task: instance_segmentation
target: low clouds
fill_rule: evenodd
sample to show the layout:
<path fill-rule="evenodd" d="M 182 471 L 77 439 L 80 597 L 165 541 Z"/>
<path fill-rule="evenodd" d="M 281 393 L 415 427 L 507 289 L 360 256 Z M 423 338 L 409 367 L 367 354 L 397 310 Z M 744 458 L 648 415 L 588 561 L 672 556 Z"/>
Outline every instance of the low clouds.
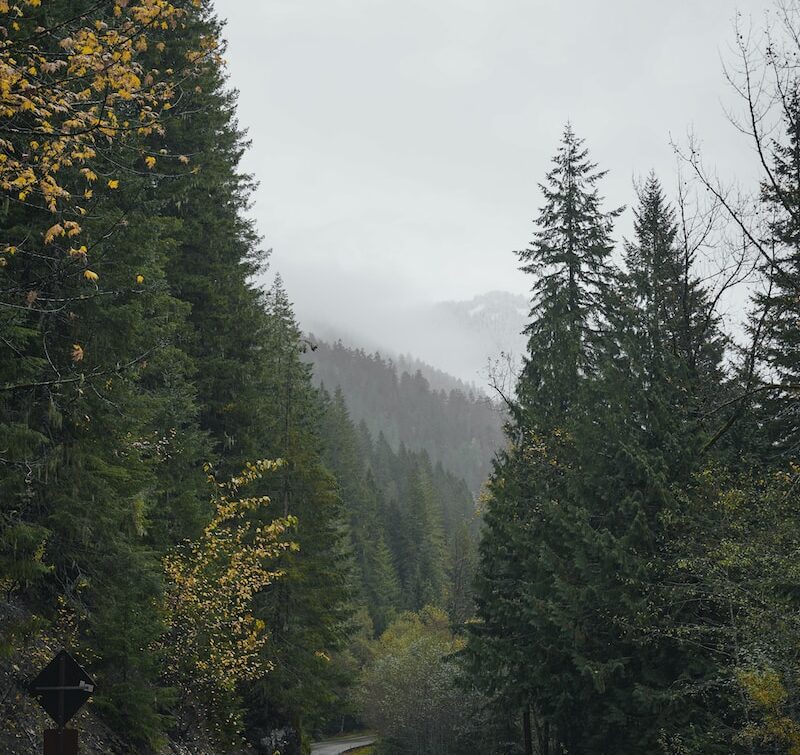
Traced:
<path fill-rule="evenodd" d="M 388 0 L 217 0 L 217 12 L 228 21 L 230 82 L 240 90 L 239 118 L 253 142 L 244 164 L 261 181 L 253 210 L 267 245 L 273 248 L 272 269 L 283 273 L 301 321 L 337 320 L 341 330 L 364 326 L 364 312 L 424 300 L 466 298 L 495 288 L 524 293 L 530 284 L 518 270 L 513 250 L 527 245 L 540 199 L 538 188 L 566 119 L 571 120 L 601 167 L 610 171 L 602 186 L 610 207 L 633 202 L 632 178 L 655 168 L 668 188 L 675 178 L 670 134 L 679 138 L 691 127 L 704 138 L 712 161 L 746 175 L 748 156 L 743 139 L 726 123 L 722 105 L 733 103 L 724 85 L 720 62 L 731 39 L 735 0 L 663 3 L 629 0 L 558 2 L 554 0 L 411 0 L 402 4 Z M 748 0 L 746 9 L 757 21 L 767 2 Z M 618 238 L 630 228 L 630 214 L 620 221 Z"/>

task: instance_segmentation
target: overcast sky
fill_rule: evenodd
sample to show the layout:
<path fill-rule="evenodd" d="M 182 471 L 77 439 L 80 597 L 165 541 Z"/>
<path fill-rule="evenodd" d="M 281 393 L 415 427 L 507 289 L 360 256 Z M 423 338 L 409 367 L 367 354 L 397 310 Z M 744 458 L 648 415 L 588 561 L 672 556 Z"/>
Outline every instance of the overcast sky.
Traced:
<path fill-rule="evenodd" d="M 723 105 L 732 101 L 722 76 L 721 59 L 728 58 L 736 9 L 760 26 L 765 0 L 307 0 L 216 0 L 218 14 L 225 19 L 231 84 L 240 90 L 238 117 L 253 141 L 244 165 L 260 182 L 253 211 L 267 247 L 274 248 L 271 269 L 282 273 L 302 323 L 326 321 L 346 329 L 374 312 L 409 302 L 467 298 L 496 288 L 521 293 L 530 287 L 512 251 L 526 246 L 540 199 L 538 188 L 568 118 L 587 143 L 594 160 L 610 172 L 601 186 L 609 208 L 633 202 L 632 180 L 654 168 L 671 189 L 676 172 L 669 136 L 682 139 L 691 128 L 701 137 L 710 161 L 746 176 L 750 159 L 749 146 L 725 120 Z M 629 213 L 620 220 L 618 237 L 630 229 Z"/>

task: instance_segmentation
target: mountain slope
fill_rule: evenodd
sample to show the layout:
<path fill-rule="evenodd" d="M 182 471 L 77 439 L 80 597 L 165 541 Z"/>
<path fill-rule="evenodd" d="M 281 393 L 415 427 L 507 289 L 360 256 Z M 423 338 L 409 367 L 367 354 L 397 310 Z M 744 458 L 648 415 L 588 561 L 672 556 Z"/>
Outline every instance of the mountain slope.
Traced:
<path fill-rule="evenodd" d="M 339 342 L 331 344 L 311 338 L 315 348 L 306 354 L 314 367 L 314 381 L 332 391 L 340 387 L 354 422 L 364 422 L 375 439 L 382 434 L 391 447 L 397 451 L 401 444 L 412 450 L 426 450 L 434 464 L 439 463 L 448 471 L 466 481 L 473 493 L 477 492 L 490 471 L 491 459 L 503 442 L 502 430 L 503 414 L 499 406 L 480 393 L 476 393 L 454 378 L 444 378 L 441 372 L 437 378 L 439 384 L 451 383 L 454 387 L 448 391 L 432 389 L 429 381 L 419 369 L 413 373 L 399 370 L 393 362 L 376 353 L 371 355 L 360 349 L 352 349 Z"/>

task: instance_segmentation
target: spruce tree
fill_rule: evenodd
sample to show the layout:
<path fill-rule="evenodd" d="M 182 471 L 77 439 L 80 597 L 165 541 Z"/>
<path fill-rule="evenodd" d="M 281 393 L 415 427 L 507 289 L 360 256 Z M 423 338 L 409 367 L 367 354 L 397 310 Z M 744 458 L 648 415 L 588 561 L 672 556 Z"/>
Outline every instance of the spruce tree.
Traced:
<path fill-rule="evenodd" d="M 530 321 L 524 332 L 529 338 L 523 373 L 518 386 L 518 409 L 534 412 L 531 421 L 540 430 L 547 430 L 563 422 L 577 396 L 581 377 L 591 371 L 592 335 L 601 317 L 611 273 L 608 259 L 613 247 L 610 235 L 614 219 L 622 209 L 603 213 L 597 184 L 605 174 L 590 161 L 584 144 L 567 124 L 545 184 L 540 184 L 545 203 L 539 213 L 532 245 L 518 253 L 523 271 L 535 277 L 532 287 Z"/>
<path fill-rule="evenodd" d="M 612 246 L 609 232 L 619 210 L 604 214 L 596 184 L 604 174 L 597 171 L 581 141 L 568 125 L 542 191 L 545 200 L 531 247 L 519 253 L 525 272 L 536 276 L 532 289 L 531 321 L 527 328 L 528 350 L 507 433 L 511 444 L 496 460 L 487 503 L 476 594 L 479 621 L 473 629 L 469 653 L 477 680 L 489 694 L 522 711 L 527 740 L 530 736 L 532 714 L 543 752 L 548 752 L 552 741 L 573 750 L 580 732 L 587 724 L 587 703 L 598 676 L 608 673 L 604 664 L 583 654 L 593 629 L 590 622 L 594 588 L 581 582 L 582 572 L 596 564 L 590 516 L 580 500 L 573 499 L 568 483 L 575 451 L 572 430 L 580 411 L 585 382 L 595 369 L 596 337 L 611 280 L 608 259 Z"/>
<path fill-rule="evenodd" d="M 703 666 L 691 648 L 675 640 L 671 628 L 679 611 L 655 586 L 667 581 L 663 553 L 666 546 L 664 525 L 677 511 L 676 492 L 689 485 L 701 461 L 701 449 L 706 436 L 701 422 L 709 397 L 719 390 L 722 347 L 709 297 L 697 280 L 684 249 L 679 248 L 674 214 L 652 174 L 641 189 L 635 215 L 635 239 L 626 245 L 626 269 L 606 298 L 606 322 L 597 342 L 595 373 L 584 385 L 585 409 L 574 425 L 574 468 L 581 472 L 569 475 L 570 499 L 581 502 L 587 525 L 582 531 L 580 551 L 591 555 L 583 565 L 578 558 L 578 582 L 589 590 L 593 631 L 582 652 L 600 684 L 586 703 L 593 729 L 580 738 L 581 746 L 594 750 L 645 752 L 657 748 L 663 728 L 678 728 L 702 714 L 682 678 L 686 668 Z"/>
<path fill-rule="evenodd" d="M 253 407 L 260 435 L 255 438 L 242 437 L 242 443 L 259 442 L 266 457 L 283 459 L 283 467 L 266 484 L 263 491 L 271 498 L 276 516 L 287 512 L 297 517 L 298 525 L 291 537 L 299 549 L 286 554 L 278 567 L 285 568 L 285 577 L 259 599 L 258 614 L 271 629 L 266 650 L 274 670 L 249 688 L 248 723 L 252 739 L 288 723 L 304 736 L 330 717 L 337 689 L 342 686 L 338 667 L 329 660 L 344 645 L 349 634 L 353 591 L 352 559 L 347 546 L 345 513 L 333 476 L 324 466 L 321 430 L 324 408 L 322 399 L 311 383 L 310 368 L 301 358 L 303 342 L 288 299 L 279 277 L 264 299 L 264 309 L 267 319 L 258 356 L 257 387 L 264 400 Z"/>
<path fill-rule="evenodd" d="M 29 257 L 23 253 L 3 270 L 10 299 L 32 290 L 29 308 L 11 308 L 15 314 L 0 325 L 14 340 L 15 354 L 0 401 L 0 433 L 13 441 L 3 459 L 3 506 L 13 515 L 0 540 L 10 539 L 13 561 L 23 566 L 26 546 L 34 560 L 13 578 L 21 589 L 29 588 L 35 570 L 46 579 L 28 597 L 28 607 L 48 617 L 53 617 L 59 596 L 78 616 L 77 652 L 86 651 L 94 658 L 92 670 L 107 691 L 98 707 L 114 726 L 127 730 L 131 742 L 157 742 L 163 728 L 158 659 L 142 651 L 158 637 L 160 623 L 153 611 L 161 596 L 160 555 L 172 544 L 197 532 L 205 521 L 206 505 L 199 496 L 206 445 L 197 423 L 197 406 L 191 379 L 195 366 L 178 345 L 188 309 L 171 295 L 165 281 L 166 259 L 174 248 L 175 222 L 163 215 L 161 202 L 145 195 L 152 187 L 150 177 L 136 176 L 130 150 L 110 150 L 105 156 L 124 177 L 81 222 L 97 282 L 88 281 L 86 254 L 71 255 L 60 239 L 44 247 L 48 253 Z M 5 221 L 26 224 L 31 234 L 41 238 L 54 219 L 30 208 L 11 207 Z"/>
<path fill-rule="evenodd" d="M 341 390 L 337 389 L 332 400 L 326 402 L 324 429 L 325 458 L 338 483 L 339 493 L 348 516 L 349 536 L 353 551 L 361 600 L 367 609 L 375 632 L 379 634 L 387 627 L 393 616 L 401 607 L 399 582 L 389 549 L 386 543 L 383 516 L 383 496 L 369 467 L 371 444 L 369 437 L 360 436 L 350 420 Z"/>
<path fill-rule="evenodd" d="M 408 607 L 412 610 L 418 610 L 428 605 L 441 605 L 444 597 L 446 566 L 446 552 L 441 520 L 441 510 L 437 508 L 429 461 L 424 453 L 419 460 L 409 455 L 410 475 L 401 513 L 403 554 L 400 565 L 400 572 Z"/>
<path fill-rule="evenodd" d="M 783 101 L 783 137 L 774 141 L 770 179 L 762 182 L 761 203 L 771 218 L 769 232 L 774 260 L 760 265 L 764 284 L 762 291 L 756 294 L 753 328 L 762 331 L 759 359 L 762 384 L 776 384 L 784 387 L 765 390 L 759 413 L 773 448 L 765 455 L 773 462 L 777 457 L 796 458 L 800 448 L 800 412 L 797 400 L 797 386 L 800 382 L 800 341 L 798 292 L 800 288 L 800 93 L 796 80 Z"/>

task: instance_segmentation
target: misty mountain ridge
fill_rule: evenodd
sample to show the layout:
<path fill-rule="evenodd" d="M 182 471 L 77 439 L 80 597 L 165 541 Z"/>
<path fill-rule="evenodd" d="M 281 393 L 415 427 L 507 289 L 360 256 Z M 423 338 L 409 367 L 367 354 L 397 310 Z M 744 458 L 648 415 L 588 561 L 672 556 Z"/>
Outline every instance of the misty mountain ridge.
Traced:
<path fill-rule="evenodd" d="M 331 394 L 340 391 L 354 424 L 363 422 L 374 438 L 383 438 L 395 452 L 403 446 L 412 451 L 426 451 L 433 463 L 464 480 L 473 494 L 477 493 L 491 470 L 491 460 L 504 441 L 502 429 L 505 418 L 503 407 L 482 394 L 472 391 L 461 381 L 414 360 L 434 373 L 439 385 L 449 384 L 451 388 L 435 387 L 420 368 L 412 372 L 397 368 L 398 364 L 375 353 L 349 347 L 338 340 L 331 344 L 310 335 L 312 346 L 305 354 L 305 359 L 313 365 L 313 381 Z"/>
<path fill-rule="evenodd" d="M 525 339 L 522 335 L 530 305 L 526 296 L 505 291 L 492 291 L 464 300 L 388 308 L 380 312 L 365 313 L 354 322 L 318 322 L 311 318 L 303 318 L 303 327 L 328 342 L 340 341 L 391 358 L 401 371 L 413 373 L 419 368 L 435 390 L 483 391 L 495 398 L 493 372 L 499 371 L 499 381 L 505 385 L 518 370 L 520 357 L 525 348 Z M 464 385 L 450 385 L 444 375 L 451 375 Z"/>
<path fill-rule="evenodd" d="M 519 333 L 524 325 L 530 309 L 530 302 L 525 296 L 504 291 L 495 290 L 474 297 L 468 300 L 444 301 L 435 305 L 436 308 L 468 321 L 478 328 L 494 335 L 499 343 L 505 343 L 509 333 Z"/>

